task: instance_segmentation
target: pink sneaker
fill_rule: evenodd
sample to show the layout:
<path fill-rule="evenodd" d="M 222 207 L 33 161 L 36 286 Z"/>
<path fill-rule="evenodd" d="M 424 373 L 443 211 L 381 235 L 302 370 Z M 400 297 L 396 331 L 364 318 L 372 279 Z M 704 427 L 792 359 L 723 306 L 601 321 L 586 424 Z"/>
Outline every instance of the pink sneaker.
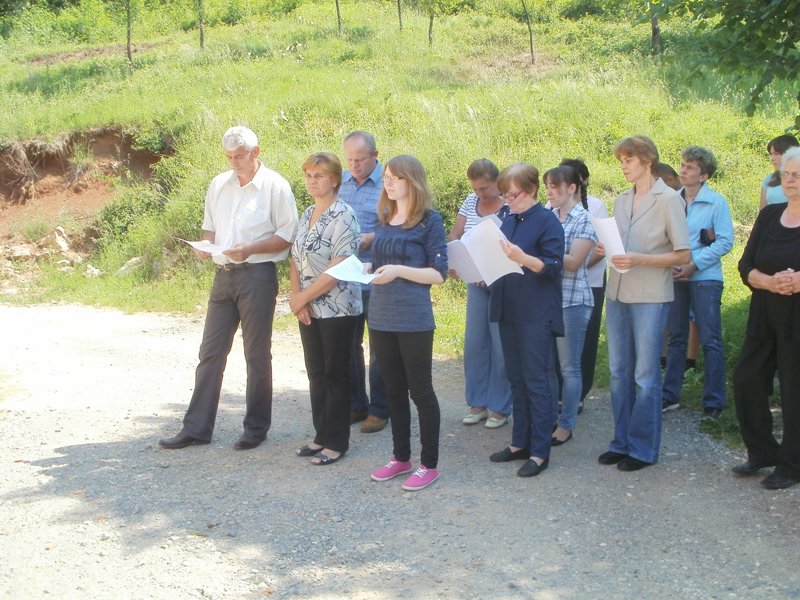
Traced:
<path fill-rule="evenodd" d="M 434 482 L 439 478 L 439 471 L 436 469 L 429 469 L 421 464 L 417 471 L 406 480 L 401 486 L 404 490 L 411 491 L 417 491 L 425 488 Z"/>
<path fill-rule="evenodd" d="M 392 457 L 386 465 L 372 472 L 371 478 L 376 481 L 386 481 L 403 474 L 410 473 L 413 469 L 412 461 L 397 461 L 393 455 Z"/>

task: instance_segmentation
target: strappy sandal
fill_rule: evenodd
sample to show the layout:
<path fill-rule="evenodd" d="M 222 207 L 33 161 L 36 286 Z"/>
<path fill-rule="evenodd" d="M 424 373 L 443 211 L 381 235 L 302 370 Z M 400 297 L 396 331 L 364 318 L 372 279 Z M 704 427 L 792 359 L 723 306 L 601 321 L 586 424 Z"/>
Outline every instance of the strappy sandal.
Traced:
<path fill-rule="evenodd" d="M 308 445 L 304 445 L 304 446 L 296 451 L 297 456 L 304 457 L 311 457 L 316 455 L 323 449 L 322 447 L 318 448 L 312 448 Z"/>
<path fill-rule="evenodd" d="M 338 456 L 334 458 L 324 454 L 322 452 L 318 452 L 310 461 L 312 465 L 319 466 L 325 466 L 333 464 L 343 457 L 345 453 L 343 452 Z"/>

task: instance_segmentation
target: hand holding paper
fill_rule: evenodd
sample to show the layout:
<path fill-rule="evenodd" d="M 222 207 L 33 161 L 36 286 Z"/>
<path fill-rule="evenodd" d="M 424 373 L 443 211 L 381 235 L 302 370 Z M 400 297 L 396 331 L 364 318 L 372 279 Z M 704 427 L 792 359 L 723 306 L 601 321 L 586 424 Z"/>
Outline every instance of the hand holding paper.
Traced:
<path fill-rule="evenodd" d="M 611 258 L 615 256 L 627 254 L 621 239 L 618 226 L 614 217 L 603 218 L 591 217 L 591 221 L 600 242 L 604 247 L 606 257 Z M 612 267 L 617 271 L 621 273 L 629 272 L 630 268 L 623 268 L 619 267 L 611 260 Z"/>
<path fill-rule="evenodd" d="M 366 273 L 365 265 L 354 255 L 351 256 L 326 270 L 325 273 L 341 281 L 348 281 L 366 284 L 372 282 L 378 275 Z"/>

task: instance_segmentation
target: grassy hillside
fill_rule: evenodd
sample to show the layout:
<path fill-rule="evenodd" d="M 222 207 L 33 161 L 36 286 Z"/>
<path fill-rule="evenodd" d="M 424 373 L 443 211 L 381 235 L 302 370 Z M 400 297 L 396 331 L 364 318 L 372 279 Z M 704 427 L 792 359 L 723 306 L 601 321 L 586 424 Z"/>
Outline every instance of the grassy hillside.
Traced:
<path fill-rule="evenodd" d="M 175 246 L 170 236 L 193 237 L 199 231 L 205 187 L 212 175 L 226 167 L 219 145 L 220 134 L 231 124 L 247 123 L 260 135 L 263 159 L 290 180 L 302 206 L 307 202 L 298 165 L 309 152 L 324 150 L 339 152 L 343 136 L 355 127 L 375 132 L 384 159 L 401 152 L 416 154 L 427 167 L 439 208 L 450 223 L 468 188 L 464 173 L 470 161 L 486 155 L 502 166 L 524 159 L 546 170 L 568 155 L 584 157 L 593 173 L 591 191 L 610 202 L 626 185 L 610 149 L 618 139 L 639 132 L 654 138 L 665 161 L 678 166 L 681 148 L 691 143 L 711 147 L 721 166 L 712 184 L 730 199 L 735 221 L 749 225 L 756 214 L 759 182 L 769 168 L 764 145 L 790 122 L 794 108 L 784 90 L 776 89 L 755 118 L 743 116 L 748 93 L 722 77 L 692 71 L 689 38 L 698 34 L 688 22 L 664 21 L 665 57 L 649 57 L 649 25 L 637 22 L 629 3 L 556 1 L 534 8 L 535 66 L 527 53 L 527 31 L 515 2 L 498 0 L 435 21 L 433 46 L 427 44 L 427 16 L 406 9 L 403 32 L 399 31 L 394 3 L 341 0 L 345 34 L 338 36 L 333 2 L 291 1 L 210 5 L 211 22 L 205 51 L 199 49 L 191 8 L 160 10 L 141 5 L 133 38 L 139 49 L 128 66 L 122 47 L 108 45 L 125 39 L 122 20 L 94 0 L 57 17 L 34 11 L 6 24 L 0 57 L 0 139 L 55 138 L 60 132 L 118 123 L 136 132 L 140 145 L 156 150 L 167 140 L 174 140 L 175 153 L 158 164 L 158 190 L 121 186 L 117 203 L 136 219 L 118 224 L 111 208 L 105 215 L 107 235 L 92 262 L 109 272 L 138 254 L 148 258 L 136 277 L 120 282 L 117 278 L 84 279 L 45 268 L 34 298 L 76 300 L 135 309 L 193 310 L 204 302 L 210 271 Z M 440 352 L 458 354 L 462 335 L 463 287 L 452 281 L 437 292 Z M 725 263 L 730 275 L 725 297 L 729 358 L 736 356 L 747 294 L 732 273 L 741 245 Z M 605 7 L 606 13 L 578 16 L 590 5 Z M 78 27 L 93 20 L 104 26 Z M 162 195 L 161 202 L 151 203 L 153 193 Z M 241 13 L 223 15 L 237 6 Z"/>

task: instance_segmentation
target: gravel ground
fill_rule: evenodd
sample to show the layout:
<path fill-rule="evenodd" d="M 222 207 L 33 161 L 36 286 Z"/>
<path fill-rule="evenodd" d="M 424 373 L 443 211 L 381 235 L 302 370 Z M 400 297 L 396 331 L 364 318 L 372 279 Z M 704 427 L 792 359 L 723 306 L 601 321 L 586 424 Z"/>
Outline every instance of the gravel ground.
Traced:
<path fill-rule="evenodd" d="M 0 598 L 140 598 L 145 599 L 376 598 L 800 598 L 800 487 L 780 492 L 762 491 L 756 479 L 736 479 L 728 471 L 743 455 L 698 432 L 698 415 L 682 410 L 666 415 L 660 464 L 631 474 L 595 463 L 612 435 L 608 395 L 593 396 L 579 421 L 574 440 L 554 450 L 550 468 L 538 478 L 520 479 L 514 474 L 520 463 L 492 465 L 487 456 L 507 444 L 511 430 L 461 426 L 463 383 L 460 362 L 439 360 L 433 369 L 442 408 L 441 479 L 418 494 L 401 491 L 399 481 L 375 483 L 367 475 L 391 455 L 390 431 L 366 435 L 354 428 L 349 454 L 334 467 L 313 467 L 293 453 L 310 439 L 311 425 L 299 337 L 296 333 L 274 335 L 274 417 L 267 443 L 250 452 L 233 452 L 243 416 L 244 366 L 239 338 L 231 354 L 213 444 L 176 451 L 159 450 L 157 439 L 177 432 L 190 394 L 203 320 L 151 314 L 131 315 L 79 306 L 0 307 L 0 465 Z"/>

